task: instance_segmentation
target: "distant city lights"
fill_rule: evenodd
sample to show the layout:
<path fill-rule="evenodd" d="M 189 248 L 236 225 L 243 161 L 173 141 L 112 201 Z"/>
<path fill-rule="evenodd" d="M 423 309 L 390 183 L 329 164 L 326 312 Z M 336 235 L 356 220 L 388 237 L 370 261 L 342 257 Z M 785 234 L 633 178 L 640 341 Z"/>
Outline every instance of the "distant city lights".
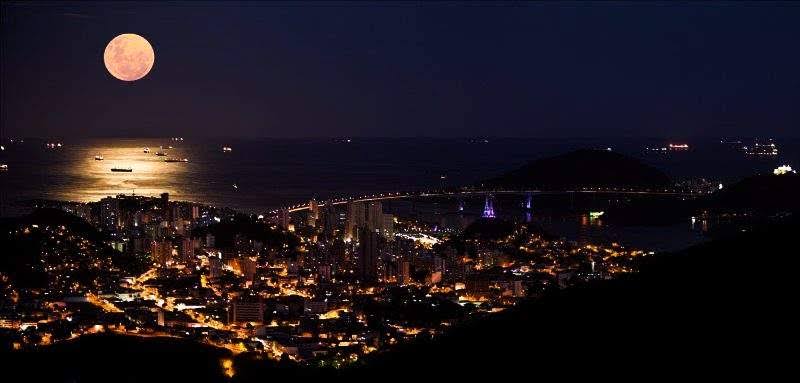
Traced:
<path fill-rule="evenodd" d="M 776 175 L 796 174 L 796 171 L 792 169 L 792 167 L 788 165 L 782 165 L 777 167 L 777 168 L 773 170 L 773 174 Z"/>

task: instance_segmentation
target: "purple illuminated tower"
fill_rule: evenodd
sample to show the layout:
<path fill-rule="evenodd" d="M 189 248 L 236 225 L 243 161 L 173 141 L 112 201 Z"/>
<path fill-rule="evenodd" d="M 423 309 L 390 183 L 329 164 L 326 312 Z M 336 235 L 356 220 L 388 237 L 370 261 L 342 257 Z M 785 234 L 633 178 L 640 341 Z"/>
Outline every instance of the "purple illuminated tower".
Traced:
<path fill-rule="evenodd" d="M 525 208 L 525 222 L 531 222 L 532 218 L 533 206 L 533 198 L 532 194 L 528 193 L 527 196 L 526 200 L 524 204 Z"/>
<path fill-rule="evenodd" d="M 495 218 L 495 213 L 494 211 L 491 197 L 487 195 L 485 202 L 485 207 L 482 216 L 484 218 Z"/>

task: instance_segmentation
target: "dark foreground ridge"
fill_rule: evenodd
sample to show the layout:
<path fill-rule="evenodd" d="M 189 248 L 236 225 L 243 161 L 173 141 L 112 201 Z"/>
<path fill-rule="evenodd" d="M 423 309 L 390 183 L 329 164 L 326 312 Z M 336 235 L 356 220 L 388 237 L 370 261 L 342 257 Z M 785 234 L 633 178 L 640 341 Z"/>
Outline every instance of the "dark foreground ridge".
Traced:
<path fill-rule="evenodd" d="M 800 199 L 796 197 L 800 188 L 800 175 L 754 175 L 725 186 L 722 190 L 698 198 L 686 199 L 664 198 L 650 198 L 634 200 L 625 205 L 608 208 L 604 217 L 608 222 L 623 225 L 644 225 L 673 224 L 686 222 L 687 217 L 700 215 L 704 212 L 713 211 L 725 213 L 736 212 L 742 214 L 749 214 L 751 220 L 784 214 L 788 211 L 800 211 Z"/>
<path fill-rule="evenodd" d="M 498 188 L 524 188 L 548 190 L 566 190 L 579 187 L 655 188 L 667 186 L 671 183 L 669 177 L 658 169 L 645 164 L 638 160 L 621 154 L 609 151 L 584 149 L 548 158 L 536 160 L 520 168 L 491 179 L 485 181 L 482 186 Z"/>
<path fill-rule="evenodd" d="M 779 351 L 791 345 L 798 334 L 792 319 L 795 273 L 798 263 L 794 249 L 800 224 L 795 217 L 791 222 L 762 227 L 758 231 L 696 246 L 681 252 L 653 257 L 643 264 L 641 273 L 617 280 L 601 282 L 558 292 L 494 317 L 459 328 L 437 340 L 424 345 L 410 345 L 376 356 L 365 364 L 370 367 L 411 374 L 403 366 L 444 375 L 452 374 L 468 376 L 473 373 L 512 375 L 513 371 L 535 375 L 615 377 L 628 376 L 656 377 L 665 374 L 693 375 L 702 374 L 727 374 L 744 370 L 766 374 L 775 373 L 773 367 L 787 361 L 788 355 Z"/>
<path fill-rule="evenodd" d="M 45 381 L 56 382 L 180 382 L 186 381 L 201 382 L 225 382 L 225 376 L 221 364 L 223 360 L 231 358 L 229 351 L 179 338 L 157 337 L 146 338 L 111 334 L 95 334 L 82 336 L 68 342 L 56 344 L 35 352 L 11 353 L 0 363 L 5 371 L 19 369 L 23 375 L 33 382 Z"/>
<path fill-rule="evenodd" d="M 747 177 L 715 194 L 711 204 L 712 207 L 723 208 L 755 209 L 774 212 L 789 210 L 800 210 L 800 201 L 797 197 L 800 190 L 800 175 L 789 174 L 780 176 L 770 175 L 759 175 Z"/>

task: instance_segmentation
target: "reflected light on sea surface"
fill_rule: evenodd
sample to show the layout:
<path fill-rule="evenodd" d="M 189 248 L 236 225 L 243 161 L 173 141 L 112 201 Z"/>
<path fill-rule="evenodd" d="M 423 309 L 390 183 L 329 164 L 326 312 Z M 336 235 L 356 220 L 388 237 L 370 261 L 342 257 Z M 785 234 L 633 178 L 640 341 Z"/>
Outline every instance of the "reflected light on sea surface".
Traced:
<path fill-rule="evenodd" d="M 114 146 L 91 145 L 76 149 L 73 163 L 67 163 L 64 171 L 69 175 L 82 181 L 79 187 L 60 190 L 60 198 L 75 201 L 96 201 L 102 198 L 119 194 L 131 194 L 153 196 L 166 192 L 175 195 L 183 194 L 173 187 L 186 179 L 189 167 L 194 165 L 190 163 L 167 163 L 163 161 L 164 157 L 156 156 L 154 151 L 147 153 L 142 152 L 145 145 L 138 140 L 122 141 Z M 179 147 L 168 151 L 169 156 L 184 156 Z M 130 168 L 133 172 L 112 172 L 111 168 Z M 102 155 L 105 160 L 94 160 L 95 155 Z M 149 144 L 156 147 L 160 145 Z"/>

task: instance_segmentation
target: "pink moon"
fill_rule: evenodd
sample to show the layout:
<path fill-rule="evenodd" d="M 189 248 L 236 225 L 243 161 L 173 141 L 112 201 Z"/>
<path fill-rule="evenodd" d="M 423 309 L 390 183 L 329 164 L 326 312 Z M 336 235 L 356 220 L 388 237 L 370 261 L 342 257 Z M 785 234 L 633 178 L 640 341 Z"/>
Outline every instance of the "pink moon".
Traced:
<path fill-rule="evenodd" d="M 141 79 L 149 73 L 153 66 L 154 62 L 154 50 L 148 41 L 144 38 L 136 34 L 126 33 L 117 36 L 108 43 L 104 53 L 104 62 L 107 69 L 111 75 L 120 80 L 132 82 Z"/>

